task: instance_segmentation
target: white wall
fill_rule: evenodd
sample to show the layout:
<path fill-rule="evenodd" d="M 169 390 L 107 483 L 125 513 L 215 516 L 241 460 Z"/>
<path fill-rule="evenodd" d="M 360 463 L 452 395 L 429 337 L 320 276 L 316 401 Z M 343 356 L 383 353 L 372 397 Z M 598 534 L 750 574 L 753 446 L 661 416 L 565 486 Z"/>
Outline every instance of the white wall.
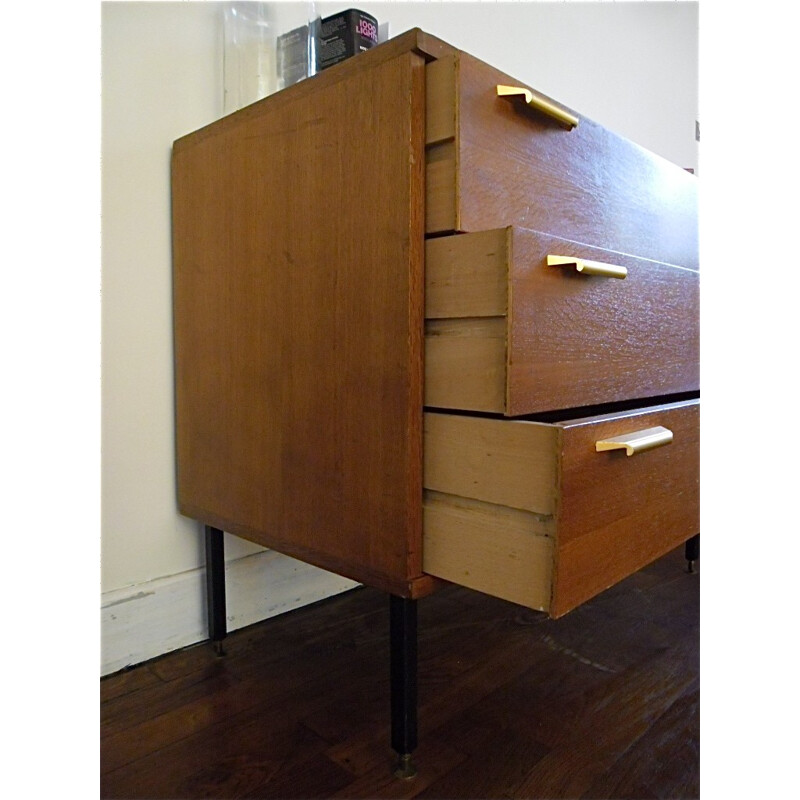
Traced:
<path fill-rule="evenodd" d="M 684 167 L 697 168 L 695 129 L 698 101 L 698 2 L 420 2 L 400 3 L 362 2 L 353 6 L 376 16 L 380 22 L 389 21 L 392 36 L 416 26 L 476 56 L 607 127 Z M 340 3 L 316 3 L 322 17 L 348 6 Z"/>
<path fill-rule="evenodd" d="M 221 10 L 216 3 L 110 2 L 102 7 L 102 460 L 103 672 L 109 672 L 203 638 L 202 550 L 199 524 L 178 516 L 175 504 L 173 429 L 169 159 L 172 141 L 222 115 Z M 392 35 L 417 26 L 456 45 L 684 167 L 697 167 L 694 121 L 697 115 L 697 5 L 693 3 L 363 3 L 318 3 L 322 16 L 354 5 L 391 24 Z M 227 536 L 230 629 L 352 586 L 350 582 Z"/>
<path fill-rule="evenodd" d="M 102 450 L 102 670 L 104 674 L 205 638 L 202 527 L 178 514 L 175 503 L 169 165 L 172 141 L 221 115 L 222 63 L 220 8 L 214 3 L 123 3 L 102 4 Z M 228 622 L 230 630 L 306 602 L 352 587 L 353 583 L 231 537 L 226 537 L 229 579 Z"/>

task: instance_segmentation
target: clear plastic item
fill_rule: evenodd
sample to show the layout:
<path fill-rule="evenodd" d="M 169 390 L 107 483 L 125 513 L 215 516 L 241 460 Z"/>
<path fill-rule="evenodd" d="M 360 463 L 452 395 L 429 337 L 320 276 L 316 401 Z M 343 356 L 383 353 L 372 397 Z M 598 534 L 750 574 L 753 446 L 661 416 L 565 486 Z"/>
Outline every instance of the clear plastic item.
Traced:
<path fill-rule="evenodd" d="M 318 72 L 320 21 L 315 2 L 223 2 L 223 24 L 224 36 L 223 59 L 223 113 L 228 114 Z"/>

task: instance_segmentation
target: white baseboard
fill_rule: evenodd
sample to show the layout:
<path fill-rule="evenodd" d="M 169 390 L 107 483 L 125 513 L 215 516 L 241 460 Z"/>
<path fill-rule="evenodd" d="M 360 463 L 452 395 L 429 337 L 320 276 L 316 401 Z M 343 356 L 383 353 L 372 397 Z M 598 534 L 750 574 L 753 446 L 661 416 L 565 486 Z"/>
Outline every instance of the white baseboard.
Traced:
<path fill-rule="evenodd" d="M 207 638 L 205 587 L 205 570 L 195 570 L 104 593 L 101 605 L 102 654 L 101 675 L 106 675 Z M 358 586 L 357 583 L 272 551 L 264 551 L 226 562 L 226 608 L 227 630 L 231 631 Z"/>

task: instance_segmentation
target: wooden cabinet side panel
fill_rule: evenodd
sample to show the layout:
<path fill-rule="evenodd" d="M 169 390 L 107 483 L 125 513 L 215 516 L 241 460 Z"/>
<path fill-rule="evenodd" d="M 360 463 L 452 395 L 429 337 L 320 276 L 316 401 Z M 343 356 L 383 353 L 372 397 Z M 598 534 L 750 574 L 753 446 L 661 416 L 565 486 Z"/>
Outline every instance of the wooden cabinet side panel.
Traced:
<path fill-rule="evenodd" d="M 697 179 L 686 171 L 584 117 L 572 131 L 522 104 L 496 96 L 496 84 L 520 85 L 515 79 L 462 52 L 457 66 L 459 115 L 457 204 L 460 230 L 467 232 L 509 225 L 517 225 L 592 245 L 691 268 L 698 266 L 697 217 Z"/>
<path fill-rule="evenodd" d="M 404 54 L 311 92 L 310 86 L 269 98 L 205 136 L 185 140 L 173 154 L 173 223 L 178 489 L 182 512 L 228 525 L 254 541 L 359 580 L 396 591 L 421 574 L 424 195 L 424 60 L 415 53 Z"/>
<path fill-rule="evenodd" d="M 562 459 L 555 573 L 551 614 L 557 617 L 663 555 L 699 531 L 699 401 L 691 401 L 632 414 L 564 425 L 562 432 Z M 595 452 L 595 441 L 655 426 L 664 426 L 673 432 L 673 443 L 629 457 L 624 450 Z"/>

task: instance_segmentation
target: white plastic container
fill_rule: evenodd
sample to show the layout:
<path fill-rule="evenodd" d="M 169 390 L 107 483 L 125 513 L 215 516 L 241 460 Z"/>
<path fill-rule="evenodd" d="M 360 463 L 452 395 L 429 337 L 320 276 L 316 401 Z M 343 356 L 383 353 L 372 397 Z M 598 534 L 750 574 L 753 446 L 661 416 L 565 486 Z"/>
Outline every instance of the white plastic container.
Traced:
<path fill-rule="evenodd" d="M 320 21 L 315 2 L 304 0 L 300 2 L 229 2 L 223 4 L 223 26 L 224 36 L 223 59 L 223 113 L 227 114 L 314 74 L 318 71 Z"/>

